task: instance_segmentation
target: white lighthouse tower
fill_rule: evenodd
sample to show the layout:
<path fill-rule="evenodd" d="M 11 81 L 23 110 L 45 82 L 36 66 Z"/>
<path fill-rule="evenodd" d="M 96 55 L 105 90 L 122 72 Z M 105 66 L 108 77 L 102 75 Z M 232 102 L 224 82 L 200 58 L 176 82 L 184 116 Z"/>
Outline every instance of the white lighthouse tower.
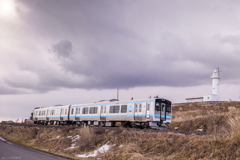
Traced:
<path fill-rule="evenodd" d="M 212 93 L 213 95 L 217 95 L 217 100 L 218 102 L 220 98 L 219 91 L 219 80 L 220 78 L 219 73 L 219 69 L 218 68 L 214 70 L 212 76 L 211 75 L 212 83 Z"/>
<path fill-rule="evenodd" d="M 220 101 L 219 86 L 219 78 L 220 80 L 219 72 L 219 68 L 218 68 L 214 70 L 212 76 L 211 75 L 212 83 L 212 94 L 204 96 L 203 99 L 203 101 Z"/>

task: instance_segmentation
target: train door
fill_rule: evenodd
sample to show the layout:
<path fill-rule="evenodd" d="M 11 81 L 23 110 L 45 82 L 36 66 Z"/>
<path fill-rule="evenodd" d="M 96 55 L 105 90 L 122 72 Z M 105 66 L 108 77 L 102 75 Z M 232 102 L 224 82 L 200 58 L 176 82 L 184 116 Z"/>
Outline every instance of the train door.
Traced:
<path fill-rule="evenodd" d="M 142 106 L 144 105 L 140 104 L 139 103 L 138 114 L 138 120 L 141 121 L 142 121 L 142 111 L 143 107 Z"/>
<path fill-rule="evenodd" d="M 142 106 L 142 113 L 141 111 L 142 116 L 140 117 L 142 117 L 142 121 L 146 121 L 146 107 L 147 107 L 145 103 L 143 103 Z"/>
<path fill-rule="evenodd" d="M 106 121 L 106 106 L 101 106 L 101 110 L 100 119 L 102 121 Z"/>
<path fill-rule="evenodd" d="M 49 121 L 50 110 L 47 110 L 46 122 L 47 121 Z"/>
<path fill-rule="evenodd" d="M 60 121 L 64 121 L 63 120 L 64 109 L 61 109 L 60 112 Z"/>
<path fill-rule="evenodd" d="M 166 119 L 166 104 L 165 103 L 161 103 L 160 116 L 160 120 L 165 121 Z"/>
<path fill-rule="evenodd" d="M 134 120 L 138 120 L 138 104 L 135 103 L 134 106 Z"/>
<path fill-rule="evenodd" d="M 149 119 L 150 117 L 150 103 L 146 103 L 146 119 Z"/>

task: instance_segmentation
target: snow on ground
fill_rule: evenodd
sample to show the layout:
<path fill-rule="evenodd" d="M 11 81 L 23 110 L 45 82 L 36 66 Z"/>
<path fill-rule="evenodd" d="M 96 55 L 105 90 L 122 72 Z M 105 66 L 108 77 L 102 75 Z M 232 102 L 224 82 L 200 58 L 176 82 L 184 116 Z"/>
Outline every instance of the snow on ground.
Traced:
<path fill-rule="evenodd" d="M 72 136 L 68 136 L 67 138 L 71 138 L 72 140 L 72 142 L 75 142 L 70 145 L 72 146 L 66 149 L 63 150 L 67 150 L 72 149 L 79 147 L 77 145 L 76 147 L 76 142 L 75 141 L 81 138 L 79 137 L 81 136 L 77 135 L 73 137 Z"/>
<path fill-rule="evenodd" d="M 72 142 L 74 142 L 79 139 L 81 138 L 79 137 L 81 136 L 77 135 L 71 138 L 72 140 Z"/>
<path fill-rule="evenodd" d="M 99 149 L 94 151 L 93 153 L 85 154 L 79 155 L 81 154 L 75 155 L 78 157 L 84 158 L 93 157 L 97 156 L 98 152 L 103 153 L 108 151 L 111 147 L 111 145 L 108 145 L 109 141 L 104 145 L 99 148 Z M 112 145 L 112 146 L 116 146 L 114 145 L 116 144 Z"/>

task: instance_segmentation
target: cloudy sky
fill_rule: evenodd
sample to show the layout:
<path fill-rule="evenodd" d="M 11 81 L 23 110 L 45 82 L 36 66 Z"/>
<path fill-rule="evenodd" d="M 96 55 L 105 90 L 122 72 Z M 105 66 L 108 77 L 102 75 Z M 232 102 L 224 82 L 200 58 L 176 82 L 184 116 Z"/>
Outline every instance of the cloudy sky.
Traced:
<path fill-rule="evenodd" d="M 211 81 L 210 77 L 214 69 L 219 66 L 221 70 L 220 89 L 221 100 L 240 100 L 240 1 L 214 0 L 210 1 L 206 0 L 175 0 L 171 1 L 165 0 L 86 0 L 49 0 L 45 1 L 39 0 L 0 0 L 0 120 L 7 119 L 28 118 L 32 110 L 36 107 L 43 107 L 58 104 L 72 104 L 93 102 L 103 99 L 116 98 L 116 90 L 120 88 L 120 99 L 124 100 L 132 98 L 139 99 L 157 95 L 168 99 L 174 102 L 185 102 L 185 98 L 207 95 L 211 93 Z"/>

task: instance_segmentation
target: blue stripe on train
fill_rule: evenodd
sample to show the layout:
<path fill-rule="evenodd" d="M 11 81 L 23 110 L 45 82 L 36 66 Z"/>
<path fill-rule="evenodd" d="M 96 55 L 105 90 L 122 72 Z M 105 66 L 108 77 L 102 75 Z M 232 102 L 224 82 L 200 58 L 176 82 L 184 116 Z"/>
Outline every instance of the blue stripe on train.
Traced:
<path fill-rule="evenodd" d="M 161 117 L 159 116 L 161 115 L 155 114 L 155 117 Z M 167 116 L 165 117 L 167 118 L 171 118 L 171 116 Z M 163 117 L 164 119 L 165 116 L 163 115 L 160 116 Z"/>

